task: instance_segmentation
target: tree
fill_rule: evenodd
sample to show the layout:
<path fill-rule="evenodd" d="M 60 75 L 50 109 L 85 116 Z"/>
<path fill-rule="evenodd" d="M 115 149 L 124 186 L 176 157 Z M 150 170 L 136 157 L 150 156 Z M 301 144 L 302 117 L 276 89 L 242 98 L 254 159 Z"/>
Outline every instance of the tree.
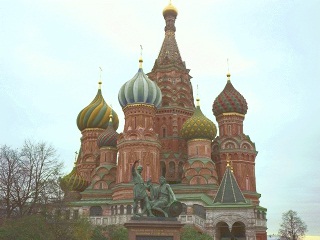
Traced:
<path fill-rule="evenodd" d="M 0 227 L 0 240 L 10 240 L 14 239 L 25 240 L 39 240 L 43 239 L 50 240 L 54 240 L 54 234 L 46 220 L 43 216 L 39 215 L 34 215 L 30 216 L 26 216 L 16 219 L 9 219 L 3 223 Z"/>
<path fill-rule="evenodd" d="M 29 215 L 39 212 L 43 206 L 48 206 L 46 205 L 62 199 L 62 193 L 58 184 L 58 179 L 61 175 L 62 164 L 57 159 L 56 149 L 44 142 L 36 143 L 26 139 L 21 149 L 13 149 L 7 146 L 0 146 L 0 198 L 1 208 L 5 209 L 6 219 L 16 215 L 20 216 Z"/>
<path fill-rule="evenodd" d="M 289 211 L 282 214 L 282 223 L 280 227 L 279 232 L 280 237 L 281 237 L 287 240 L 298 240 L 302 238 L 305 234 L 307 231 L 307 226 L 301 219 L 295 211 L 291 210 L 289 210 Z"/>
<path fill-rule="evenodd" d="M 187 225 L 182 229 L 181 240 L 196 240 L 194 239 L 201 240 L 212 240 L 213 238 L 209 235 L 205 233 L 202 233 L 196 230 L 193 226 L 189 226 Z"/>
<path fill-rule="evenodd" d="M 120 225 L 108 225 L 110 226 L 106 226 L 106 231 L 110 240 L 116 239 L 119 240 L 127 240 L 128 238 L 128 231 L 124 226 Z"/>

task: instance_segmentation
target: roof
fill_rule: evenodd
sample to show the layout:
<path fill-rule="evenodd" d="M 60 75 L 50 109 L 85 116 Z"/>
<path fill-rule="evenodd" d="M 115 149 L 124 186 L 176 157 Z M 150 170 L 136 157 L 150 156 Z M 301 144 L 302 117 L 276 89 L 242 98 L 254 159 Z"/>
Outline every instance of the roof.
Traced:
<path fill-rule="evenodd" d="M 237 204 L 242 203 L 240 204 L 246 203 L 246 201 L 242 192 L 240 189 L 235 177 L 229 165 L 227 167 L 222 180 L 215 198 L 214 199 L 213 203 L 230 204 Z"/>

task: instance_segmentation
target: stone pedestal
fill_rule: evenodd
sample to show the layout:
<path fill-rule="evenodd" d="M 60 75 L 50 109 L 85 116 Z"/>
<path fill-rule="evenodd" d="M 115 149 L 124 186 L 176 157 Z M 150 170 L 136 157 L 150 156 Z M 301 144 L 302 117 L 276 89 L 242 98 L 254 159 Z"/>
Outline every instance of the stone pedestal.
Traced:
<path fill-rule="evenodd" d="M 180 240 L 180 236 L 181 230 L 184 225 L 175 218 L 153 217 L 134 217 L 129 221 L 123 225 L 128 229 L 129 233 L 129 240 Z"/>

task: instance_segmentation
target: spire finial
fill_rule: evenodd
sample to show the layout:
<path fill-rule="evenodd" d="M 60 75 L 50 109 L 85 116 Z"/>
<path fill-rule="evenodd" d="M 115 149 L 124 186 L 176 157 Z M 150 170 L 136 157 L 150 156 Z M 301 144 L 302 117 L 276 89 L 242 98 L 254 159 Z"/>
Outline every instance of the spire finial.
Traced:
<path fill-rule="evenodd" d="M 229 65 L 229 60 L 227 57 L 227 65 L 228 69 L 227 76 L 227 80 L 230 81 L 230 78 L 231 74 L 230 76 Z"/>
<path fill-rule="evenodd" d="M 227 162 L 227 167 L 230 167 L 230 155 L 228 153 L 226 158 Z"/>
<path fill-rule="evenodd" d="M 101 89 L 102 81 L 102 69 L 103 68 L 99 67 L 100 71 L 100 78 L 98 83 L 99 85 L 99 89 Z"/>
<path fill-rule="evenodd" d="M 199 92 L 198 87 L 198 83 L 197 85 L 197 94 L 196 103 L 197 101 L 196 105 L 197 107 L 200 106 Z"/>
<path fill-rule="evenodd" d="M 139 64 L 139 68 L 142 69 L 143 58 L 142 57 L 143 48 L 141 44 L 140 47 L 140 53 Z"/>

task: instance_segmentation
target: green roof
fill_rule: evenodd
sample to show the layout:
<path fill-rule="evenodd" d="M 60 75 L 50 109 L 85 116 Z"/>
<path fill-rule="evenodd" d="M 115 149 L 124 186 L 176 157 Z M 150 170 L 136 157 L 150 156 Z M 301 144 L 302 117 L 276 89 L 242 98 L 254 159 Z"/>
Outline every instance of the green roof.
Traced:
<path fill-rule="evenodd" d="M 222 180 L 215 198 L 213 202 L 215 203 L 230 204 L 246 203 L 246 201 L 242 193 L 236 180 L 234 175 L 229 166 L 226 169 L 225 173 Z"/>

